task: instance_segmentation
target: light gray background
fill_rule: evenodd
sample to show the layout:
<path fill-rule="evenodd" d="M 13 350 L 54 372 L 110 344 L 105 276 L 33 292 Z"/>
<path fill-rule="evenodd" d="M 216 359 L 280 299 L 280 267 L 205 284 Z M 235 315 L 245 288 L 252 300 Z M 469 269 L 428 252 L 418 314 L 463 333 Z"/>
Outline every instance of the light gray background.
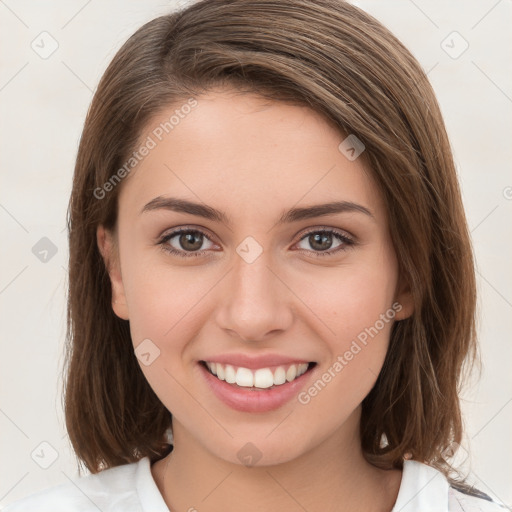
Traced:
<path fill-rule="evenodd" d="M 121 0 L 90 0 L 56 1 L 0 0 L 0 44 L 2 49 L 0 79 L 0 153 L 1 163 L 0 220 L 2 231 L 0 275 L 1 337 L 0 379 L 0 503 L 5 504 L 43 488 L 61 483 L 77 475 L 75 461 L 64 428 L 61 403 L 67 255 L 65 216 L 77 146 L 88 105 L 100 77 L 117 49 L 141 24 L 178 6 L 177 2 Z M 512 207 L 511 144 L 512 80 L 510 52 L 512 45 L 512 0 L 435 1 L 417 0 L 362 0 L 355 3 L 381 20 L 408 46 L 426 70 L 440 101 L 455 155 L 477 259 L 480 300 L 480 333 L 484 367 L 482 378 L 464 396 L 467 437 L 461 460 L 471 467 L 470 479 L 483 491 L 511 505 L 512 501 L 512 391 L 510 365 L 512 358 L 512 282 L 510 216 Z M 31 250 L 44 236 L 51 240 L 58 252 L 37 257 Z M 59 47 L 49 56 L 43 53 L 51 51 L 54 38 Z"/>

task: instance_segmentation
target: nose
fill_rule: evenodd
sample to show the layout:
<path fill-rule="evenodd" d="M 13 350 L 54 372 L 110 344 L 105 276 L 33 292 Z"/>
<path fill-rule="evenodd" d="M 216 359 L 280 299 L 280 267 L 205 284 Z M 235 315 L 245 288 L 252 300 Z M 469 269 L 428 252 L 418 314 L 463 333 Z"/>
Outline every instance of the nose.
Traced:
<path fill-rule="evenodd" d="M 216 312 L 216 319 L 218 327 L 226 331 L 231 335 L 236 335 L 244 341 L 256 341 L 265 340 L 287 330 L 293 322 L 293 294 L 277 270 L 272 268 L 270 255 L 264 250 L 261 255 L 254 261 L 246 260 L 236 255 L 233 266 L 218 290 L 218 304 Z"/>

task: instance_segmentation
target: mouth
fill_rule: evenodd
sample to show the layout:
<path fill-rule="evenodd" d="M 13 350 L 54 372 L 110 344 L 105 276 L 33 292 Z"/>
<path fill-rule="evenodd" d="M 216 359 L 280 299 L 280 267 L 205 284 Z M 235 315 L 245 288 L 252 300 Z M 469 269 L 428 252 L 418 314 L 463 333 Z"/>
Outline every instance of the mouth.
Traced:
<path fill-rule="evenodd" d="M 253 369 L 210 361 L 198 361 L 206 371 L 217 379 L 242 390 L 260 392 L 265 390 L 269 391 L 284 386 L 295 381 L 305 374 L 309 372 L 316 366 L 317 362 L 301 363 L 293 363 Z"/>

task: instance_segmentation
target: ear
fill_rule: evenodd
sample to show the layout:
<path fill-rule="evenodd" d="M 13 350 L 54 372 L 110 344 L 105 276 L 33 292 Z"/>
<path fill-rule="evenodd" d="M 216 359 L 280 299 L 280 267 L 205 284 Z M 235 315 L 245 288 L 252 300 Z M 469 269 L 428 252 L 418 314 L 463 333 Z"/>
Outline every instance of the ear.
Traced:
<path fill-rule="evenodd" d="M 399 321 L 408 318 L 413 314 L 414 310 L 414 302 L 412 293 L 409 285 L 406 279 L 401 278 L 399 282 L 395 296 L 394 304 L 396 304 L 396 308 L 392 307 L 395 311 L 395 320 Z"/>
<path fill-rule="evenodd" d="M 99 225 L 97 229 L 97 244 L 110 278 L 112 290 L 112 307 L 115 314 L 120 318 L 125 320 L 129 319 L 128 309 L 126 300 L 119 259 L 119 255 L 118 244 L 115 235 L 109 230 L 105 229 L 103 225 Z"/>

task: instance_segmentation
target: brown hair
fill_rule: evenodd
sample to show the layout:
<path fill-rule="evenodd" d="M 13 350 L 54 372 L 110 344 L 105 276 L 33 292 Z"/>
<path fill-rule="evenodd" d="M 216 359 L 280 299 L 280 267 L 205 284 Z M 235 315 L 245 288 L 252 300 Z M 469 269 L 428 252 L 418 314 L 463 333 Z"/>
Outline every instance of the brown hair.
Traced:
<path fill-rule="evenodd" d="M 77 457 L 93 473 L 147 456 L 153 461 L 164 457 L 172 448 L 164 438 L 172 417 L 149 386 L 134 355 L 128 323 L 112 312 L 110 280 L 95 240 L 98 224 L 114 230 L 116 223 L 117 199 L 121 183 L 99 199 L 96 192 L 115 174 L 134 150 L 145 125 L 162 109 L 220 85 L 228 85 L 274 100 L 310 106 L 345 134 L 355 134 L 366 146 L 364 155 L 387 206 L 392 240 L 397 255 L 401 277 L 410 285 L 416 309 L 410 318 L 394 323 L 387 357 L 375 386 L 363 402 L 361 424 L 362 448 L 368 460 L 381 468 L 401 467 L 405 455 L 430 464 L 449 474 L 447 450 L 452 442 L 461 442 L 462 428 L 459 393 L 465 362 L 475 361 L 475 278 L 472 251 L 452 155 L 439 108 L 424 71 L 405 47 L 378 21 L 350 4 L 337 0 L 202 0 L 184 10 L 154 19 L 138 30 L 119 50 L 102 78 L 88 112 L 78 152 L 68 215 L 70 252 L 65 401 L 66 426 Z"/>

